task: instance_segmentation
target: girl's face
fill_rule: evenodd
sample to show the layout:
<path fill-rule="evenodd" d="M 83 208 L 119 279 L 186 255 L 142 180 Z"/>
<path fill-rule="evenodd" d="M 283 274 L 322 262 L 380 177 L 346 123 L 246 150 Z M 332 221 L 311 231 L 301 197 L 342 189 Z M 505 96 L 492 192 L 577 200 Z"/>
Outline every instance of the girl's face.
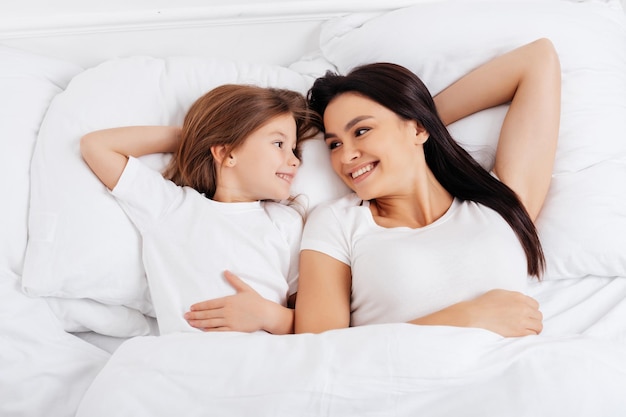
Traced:
<path fill-rule="evenodd" d="M 422 145 L 428 137 L 427 132 L 417 126 L 415 121 L 402 119 L 392 111 L 372 100 L 356 93 L 348 92 L 335 97 L 329 104 L 324 112 L 325 140 L 330 150 L 332 168 L 350 189 L 356 192 L 361 199 L 366 200 L 404 194 L 410 191 L 423 160 L 423 150 Z"/>
<path fill-rule="evenodd" d="M 241 146 L 231 152 L 236 162 L 233 167 L 240 201 L 269 200 L 281 200 L 289 197 L 291 184 L 297 172 L 300 162 L 294 153 L 296 146 L 297 137 L 296 122 L 291 114 L 277 116 L 249 135 Z"/>

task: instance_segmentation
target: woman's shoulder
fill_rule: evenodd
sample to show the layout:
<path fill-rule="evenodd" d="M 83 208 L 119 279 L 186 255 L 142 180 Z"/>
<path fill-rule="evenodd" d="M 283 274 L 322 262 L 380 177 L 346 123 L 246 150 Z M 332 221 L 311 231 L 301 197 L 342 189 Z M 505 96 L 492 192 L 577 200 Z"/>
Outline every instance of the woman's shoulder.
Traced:
<path fill-rule="evenodd" d="M 348 210 L 351 208 L 360 206 L 364 203 L 355 193 L 351 192 L 338 198 L 326 201 L 320 203 L 311 210 L 311 212 L 326 210 L 337 211 Z"/>
<path fill-rule="evenodd" d="M 338 198 L 320 203 L 311 210 L 307 218 L 307 223 L 320 221 L 324 223 L 328 222 L 329 217 L 344 222 L 355 210 L 363 205 L 363 201 L 354 193 L 350 193 Z"/>

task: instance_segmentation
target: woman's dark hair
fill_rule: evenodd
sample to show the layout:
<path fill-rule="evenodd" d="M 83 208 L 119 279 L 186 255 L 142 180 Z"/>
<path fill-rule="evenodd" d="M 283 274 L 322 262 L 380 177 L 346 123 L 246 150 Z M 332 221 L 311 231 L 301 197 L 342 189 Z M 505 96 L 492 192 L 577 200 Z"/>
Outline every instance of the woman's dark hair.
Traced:
<path fill-rule="evenodd" d="M 309 106 L 320 116 L 319 129 L 324 130 L 321 120 L 330 101 L 342 93 L 353 92 L 368 98 L 389 109 L 405 120 L 416 120 L 429 134 L 429 138 L 424 144 L 425 160 L 436 178 L 449 193 L 462 200 L 474 201 L 491 208 L 500 214 L 515 232 L 526 254 L 528 275 L 540 277 L 545 267 L 545 259 L 535 226 L 515 192 L 488 172 L 467 152 L 453 139 L 439 116 L 430 92 L 417 75 L 400 65 L 389 63 L 375 63 L 357 67 L 344 76 L 328 71 L 325 76 L 317 79 L 308 93 Z"/>

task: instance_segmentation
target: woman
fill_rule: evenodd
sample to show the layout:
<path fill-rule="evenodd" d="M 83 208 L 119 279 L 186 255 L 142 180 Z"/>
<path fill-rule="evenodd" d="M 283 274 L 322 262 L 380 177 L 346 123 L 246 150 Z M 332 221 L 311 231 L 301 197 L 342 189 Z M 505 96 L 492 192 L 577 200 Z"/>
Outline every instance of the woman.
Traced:
<path fill-rule="evenodd" d="M 289 199 L 291 184 L 300 164 L 297 143 L 313 134 L 305 98 L 293 91 L 244 85 L 222 85 L 201 96 L 189 109 L 182 126 L 135 126 L 107 129 L 86 134 L 81 141 L 81 152 L 87 164 L 118 201 L 140 233 L 143 241 L 143 259 L 161 334 L 198 329 L 206 331 L 263 331 L 282 334 L 293 332 L 293 309 L 288 307 L 288 299 L 295 297 L 298 274 L 298 255 L 302 226 L 302 216 L 294 207 L 280 202 Z M 138 157 L 152 153 L 175 153 L 164 176 L 142 164 Z"/>
<path fill-rule="evenodd" d="M 534 225 L 549 187 L 558 134 L 560 107 L 560 63 L 551 41 L 542 38 L 500 56 L 480 66 L 432 98 L 420 79 L 403 67 L 384 63 L 365 65 L 344 76 L 329 73 L 317 80 L 309 93 L 310 105 L 321 117 L 334 171 L 355 193 L 317 208 L 306 222 L 301 248 L 300 273 L 295 332 L 318 332 L 347 326 L 390 322 L 477 327 L 508 336 L 538 334 L 542 329 L 542 317 L 537 301 L 523 294 L 528 275 L 540 277 L 545 261 Z M 509 102 L 510 106 L 502 127 L 492 174 L 481 168 L 450 136 L 445 126 L 475 112 Z"/>

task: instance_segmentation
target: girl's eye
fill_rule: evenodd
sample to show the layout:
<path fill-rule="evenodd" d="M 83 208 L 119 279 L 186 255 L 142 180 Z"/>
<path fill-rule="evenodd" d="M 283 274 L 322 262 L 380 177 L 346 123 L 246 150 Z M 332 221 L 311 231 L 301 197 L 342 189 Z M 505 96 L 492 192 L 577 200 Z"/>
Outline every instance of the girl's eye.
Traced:
<path fill-rule="evenodd" d="M 273 143 L 275 146 L 281 149 L 283 148 L 283 146 L 284 142 L 282 141 L 277 141 Z"/>

